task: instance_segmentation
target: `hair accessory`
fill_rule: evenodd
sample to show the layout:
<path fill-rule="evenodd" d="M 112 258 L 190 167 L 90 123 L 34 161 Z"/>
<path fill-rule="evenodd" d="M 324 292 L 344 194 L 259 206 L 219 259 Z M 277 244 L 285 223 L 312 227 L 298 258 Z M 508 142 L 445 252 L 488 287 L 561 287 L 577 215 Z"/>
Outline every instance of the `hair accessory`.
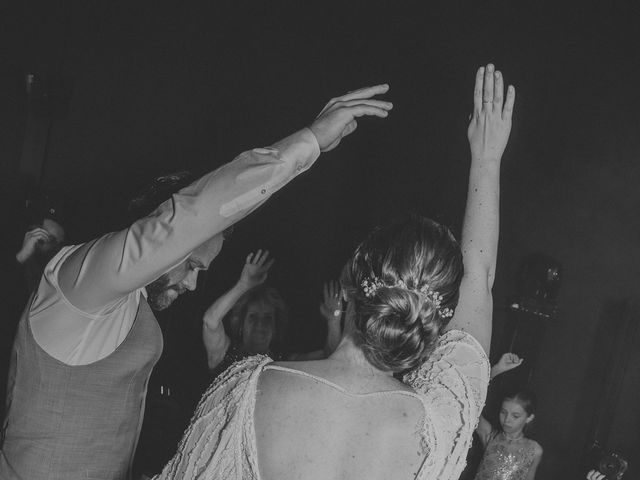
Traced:
<path fill-rule="evenodd" d="M 377 289 L 384 286 L 384 283 L 375 276 L 370 279 L 364 279 L 361 285 L 363 288 L 366 298 L 370 298 L 374 296 Z"/>
<path fill-rule="evenodd" d="M 361 284 L 365 295 L 368 298 L 372 298 L 380 287 L 395 288 L 399 288 L 426 296 L 431 302 L 438 313 L 443 318 L 449 318 L 453 316 L 453 310 L 450 308 L 441 308 L 441 304 L 444 296 L 433 290 L 426 284 L 419 289 L 408 288 L 406 284 L 403 280 L 400 280 L 394 284 L 388 285 L 381 281 L 378 277 L 372 276 L 372 277 L 364 279 Z"/>

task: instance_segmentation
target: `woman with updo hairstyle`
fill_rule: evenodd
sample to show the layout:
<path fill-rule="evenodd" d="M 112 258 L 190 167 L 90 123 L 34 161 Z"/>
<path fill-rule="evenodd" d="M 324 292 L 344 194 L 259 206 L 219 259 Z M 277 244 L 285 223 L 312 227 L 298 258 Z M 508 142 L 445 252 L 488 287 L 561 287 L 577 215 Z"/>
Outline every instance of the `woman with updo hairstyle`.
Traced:
<path fill-rule="evenodd" d="M 368 361 L 380 370 L 396 372 L 412 369 L 423 361 L 430 353 L 438 337 L 450 317 L 443 315 L 442 311 L 453 311 L 457 303 L 459 287 L 463 271 L 462 255 L 458 244 L 449 229 L 429 219 L 414 215 L 407 220 L 397 222 L 388 227 L 375 229 L 357 249 L 343 271 L 341 281 L 346 297 L 354 301 L 354 339 Z M 380 280 L 380 287 L 368 295 L 361 286 L 374 278 Z M 425 285 L 442 297 L 437 308 L 433 298 L 420 292 Z"/>
<path fill-rule="evenodd" d="M 205 393 L 176 454 L 159 478 L 163 479 L 348 480 L 457 480 L 464 469 L 466 454 L 485 399 L 489 376 L 488 352 L 491 338 L 492 292 L 498 241 L 499 183 L 501 158 L 510 132 L 515 93 L 511 86 L 505 94 L 502 75 L 490 64 L 477 71 L 474 93 L 474 107 L 468 130 L 471 158 L 468 192 L 460 245 L 445 226 L 417 215 L 374 230 L 355 251 L 342 273 L 341 288 L 333 294 L 342 301 L 345 327 L 339 345 L 328 358 L 314 361 L 274 362 L 267 356 L 250 357 L 226 369 Z"/>

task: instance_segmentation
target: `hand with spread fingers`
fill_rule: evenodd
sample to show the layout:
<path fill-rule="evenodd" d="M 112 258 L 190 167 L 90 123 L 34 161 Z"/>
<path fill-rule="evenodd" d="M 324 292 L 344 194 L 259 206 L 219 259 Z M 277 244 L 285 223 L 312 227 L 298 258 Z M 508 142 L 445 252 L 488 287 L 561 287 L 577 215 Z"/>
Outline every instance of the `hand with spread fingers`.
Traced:
<path fill-rule="evenodd" d="M 342 310 L 341 287 L 339 281 L 330 281 L 324 284 L 323 293 L 323 301 L 320 306 L 320 311 L 327 323 L 327 335 L 324 348 L 324 358 L 328 357 L 333 353 L 340 343 L 342 336 Z"/>
<path fill-rule="evenodd" d="M 515 88 L 510 85 L 507 89 L 505 98 L 504 81 L 501 72 L 495 69 L 493 64 L 489 64 L 485 67 L 481 67 L 477 70 L 474 92 L 474 108 L 468 129 L 468 137 L 473 158 L 499 161 L 505 149 L 511 129 L 513 108 L 515 100 Z"/>
<path fill-rule="evenodd" d="M 261 249 L 254 253 L 250 253 L 247 257 L 238 284 L 242 285 L 246 291 L 264 283 L 267 278 L 269 270 L 273 265 L 275 261 L 274 259 L 269 259 L 269 252 L 265 250 L 264 253 Z"/>
<path fill-rule="evenodd" d="M 341 319 L 342 309 L 340 294 L 340 284 L 336 281 L 330 281 L 325 284 L 323 290 L 323 300 L 320 306 L 320 311 L 323 317 L 329 322 L 334 321 L 338 321 Z"/>
<path fill-rule="evenodd" d="M 606 480 L 606 476 L 600 472 L 596 470 L 593 470 L 589 471 L 586 477 L 587 480 Z"/>
<path fill-rule="evenodd" d="M 330 100 L 309 128 L 315 135 L 322 152 L 330 151 L 338 145 L 342 139 L 353 132 L 357 127 L 356 118 L 364 116 L 374 116 L 385 118 L 393 107 L 392 103 L 372 98 L 375 96 L 386 93 L 389 89 L 387 83 L 370 87 L 361 88 Z"/>

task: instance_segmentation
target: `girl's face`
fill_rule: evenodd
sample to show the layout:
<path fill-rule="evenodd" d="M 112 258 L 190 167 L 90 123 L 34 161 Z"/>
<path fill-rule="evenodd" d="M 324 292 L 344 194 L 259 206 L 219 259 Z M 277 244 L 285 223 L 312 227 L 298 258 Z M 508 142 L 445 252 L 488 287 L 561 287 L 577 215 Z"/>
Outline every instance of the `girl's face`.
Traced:
<path fill-rule="evenodd" d="M 504 432 L 511 435 L 517 435 L 522 432 L 526 424 L 533 420 L 534 415 L 529 415 L 518 401 L 513 399 L 505 399 L 502 404 L 499 416 L 501 426 Z"/>

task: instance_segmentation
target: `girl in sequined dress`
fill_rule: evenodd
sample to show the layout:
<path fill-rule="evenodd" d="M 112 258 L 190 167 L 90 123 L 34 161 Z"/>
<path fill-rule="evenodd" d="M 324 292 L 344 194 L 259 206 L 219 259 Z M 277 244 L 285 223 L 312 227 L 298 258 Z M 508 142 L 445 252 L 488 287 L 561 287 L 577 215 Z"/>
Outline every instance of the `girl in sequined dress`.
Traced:
<path fill-rule="evenodd" d="M 534 419 L 536 402 L 535 395 L 527 389 L 522 389 L 503 396 L 499 417 L 501 429 L 495 429 L 485 418 L 481 416 L 477 431 L 485 449 L 482 461 L 475 476 L 475 480 L 534 480 L 536 471 L 543 453 L 542 447 L 535 441 L 525 436 L 525 428 Z M 491 378 L 517 367 L 522 363 L 522 359 L 512 353 L 505 353 L 497 364 L 491 370 Z"/>

